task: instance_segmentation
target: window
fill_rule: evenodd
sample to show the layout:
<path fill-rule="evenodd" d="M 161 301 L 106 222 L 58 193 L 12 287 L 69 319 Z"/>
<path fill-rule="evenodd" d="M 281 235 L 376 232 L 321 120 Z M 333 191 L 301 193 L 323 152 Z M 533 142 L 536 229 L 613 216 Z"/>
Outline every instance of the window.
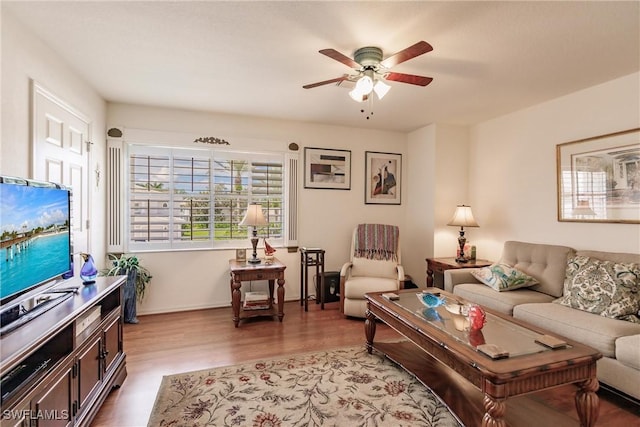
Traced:
<path fill-rule="evenodd" d="M 130 145 L 128 156 L 128 250 L 150 250 L 240 247 L 245 246 L 250 233 L 248 227 L 239 226 L 249 203 L 260 203 L 269 225 L 258 228 L 258 235 L 268 239 L 271 245 L 283 245 L 285 195 L 284 188 L 285 165 L 283 154 L 180 149 L 137 145 Z"/>
<path fill-rule="evenodd" d="M 566 217 L 582 219 L 589 219 L 596 216 L 603 218 L 607 217 L 606 201 L 607 193 L 606 173 L 601 171 L 594 171 L 582 170 L 577 172 L 565 171 L 562 172 L 562 209 Z"/>

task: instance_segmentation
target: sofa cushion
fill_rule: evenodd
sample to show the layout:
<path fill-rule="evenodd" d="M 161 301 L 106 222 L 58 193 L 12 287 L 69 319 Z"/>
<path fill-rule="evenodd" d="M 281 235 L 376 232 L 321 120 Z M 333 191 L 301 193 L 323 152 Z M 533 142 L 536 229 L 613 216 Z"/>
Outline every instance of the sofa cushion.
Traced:
<path fill-rule="evenodd" d="M 526 274 L 506 264 L 497 263 L 487 267 L 475 269 L 471 270 L 472 275 L 481 282 L 487 285 L 498 292 L 512 290 L 537 284 L 537 280 Z"/>
<path fill-rule="evenodd" d="M 508 292 L 498 292 L 482 284 L 475 283 L 463 284 L 465 283 L 454 286 L 453 293 L 471 302 L 476 303 L 489 308 L 508 315 L 512 315 L 513 309 L 516 305 L 534 302 L 551 302 L 554 298 L 546 294 L 528 289 L 519 289 Z"/>
<path fill-rule="evenodd" d="M 568 255 L 575 253 L 570 247 L 513 241 L 508 241 L 504 243 L 503 253 L 500 262 L 505 263 L 535 278 L 539 283 L 530 288 L 536 291 L 541 292 L 557 297 L 562 296 L 566 265 Z"/>
<path fill-rule="evenodd" d="M 396 261 L 388 260 L 375 260 L 364 258 L 354 257 L 352 261 L 352 269 L 351 274 L 354 276 L 367 276 L 392 278 L 398 278 L 398 273 L 396 267 L 398 263 Z"/>
<path fill-rule="evenodd" d="M 385 278 L 375 277 L 353 276 L 345 281 L 345 298 L 354 299 L 364 299 L 364 294 L 372 292 L 397 291 L 399 285 L 397 280 Z"/>
<path fill-rule="evenodd" d="M 583 311 L 570 308 L 559 304 L 549 303 L 520 304 L 513 309 L 513 316 L 537 326 L 594 348 L 601 352 L 605 357 L 615 357 L 615 344 L 618 337 L 640 334 L 640 324 L 607 318 Z"/>
<path fill-rule="evenodd" d="M 640 370 L 640 335 L 633 335 L 617 338 L 615 345 L 615 351 L 616 359 L 627 366 Z"/>
<path fill-rule="evenodd" d="M 611 261 L 606 261 L 580 255 L 576 255 L 568 259 L 564 289 L 564 296 L 555 301 L 560 304 L 606 317 L 615 318 L 640 323 L 640 319 L 637 315 L 640 308 L 640 265 L 633 263 L 618 263 Z"/>

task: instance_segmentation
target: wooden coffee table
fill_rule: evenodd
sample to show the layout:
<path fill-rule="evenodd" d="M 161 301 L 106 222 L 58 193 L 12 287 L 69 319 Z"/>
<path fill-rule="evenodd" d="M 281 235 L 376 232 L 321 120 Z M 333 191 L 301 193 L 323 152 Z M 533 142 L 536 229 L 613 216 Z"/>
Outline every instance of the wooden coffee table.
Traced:
<path fill-rule="evenodd" d="M 424 306 L 415 295 L 421 290 L 406 290 L 397 292 L 399 299 L 394 301 L 384 298 L 381 293 L 366 294 L 368 308 L 365 324 L 366 344 L 369 352 L 376 349 L 402 365 L 402 360 L 397 360 L 399 345 L 387 343 L 375 343 L 376 319 L 380 320 L 393 328 L 434 359 L 434 381 L 451 376 L 451 369 L 482 392 L 484 414 L 478 420 L 461 419 L 466 425 L 505 426 L 506 398 L 525 394 L 561 385 L 575 383 L 579 385 L 575 399 L 578 416 L 582 426 L 594 426 L 599 414 L 598 381 L 596 377 L 596 362 L 603 356 L 596 350 L 568 339 L 556 336 L 567 343 L 565 348 L 552 349 L 535 342 L 541 335 L 553 335 L 548 332 L 508 316 L 486 309 L 487 322 L 481 332 L 468 332 L 464 316 L 455 313 L 456 302 L 465 303 L 461 298 L 436 288 L 429 288 L 423 292 L 431 292 L 445 298 L 448 304 L 430 309 Z M 477 350 L 476 345 L 485 344 L 497 344 L 502 349 L 510 353 L 507 358 L 493 359 Z M 439 395 L 451 407 L 453 401 L 474 395 L 454 393 L 450 396 Z"/>

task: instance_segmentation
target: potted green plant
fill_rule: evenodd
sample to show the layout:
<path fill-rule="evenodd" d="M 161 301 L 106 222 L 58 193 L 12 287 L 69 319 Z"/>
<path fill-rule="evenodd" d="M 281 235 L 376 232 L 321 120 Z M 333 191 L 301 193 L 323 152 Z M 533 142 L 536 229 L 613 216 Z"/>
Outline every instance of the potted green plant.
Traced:
<path fill-rule="evenodd" d="M 142 302 L 146 289 L 147 285 L 150 281 L 152 276 L 149 270 L 141 265 L 137 255 L 122 254 L 119 256 L 115 254 L 107 254 L 112 263 L 111 268 L 103 270 L 103 275 L 107 276 L 126 275 L 127 279 L 124 289 L 124 321 L 127 323 L 139 323 L 136 314 L 136 299 Z"/>

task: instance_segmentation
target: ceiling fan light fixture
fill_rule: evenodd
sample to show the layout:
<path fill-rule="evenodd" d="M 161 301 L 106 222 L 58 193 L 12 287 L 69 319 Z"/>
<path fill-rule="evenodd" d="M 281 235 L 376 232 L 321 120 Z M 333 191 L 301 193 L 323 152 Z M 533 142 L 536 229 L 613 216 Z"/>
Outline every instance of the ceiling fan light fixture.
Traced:
<path fill-rule="evenodd" d="M 366 95 L 358 91 L 357 88 L 355 88 L 349 92 L 349 96 L 355 101 L 360 103 L 364 101 Z"/>
<path fill-rule="evenodd" d="M 359 92 L 360 94 L 364 95 L 368 95 L 373 89 L 373 82 L 372 78 L 367 75 L 363 75 L 356 83 L 356 85 L 355 90 Z"/>
<path fill-rule="evenodd" d="M 373 88 L 378 97 L 378 99 L 381 99 L 387 94 L 391 87 L 392 86 L 388 85 L 381 80 L 377 80 Z"/>
<path fill-rule="evenodd" d="M 424 41 L 420 41 L 390 56 L 383 60 L 383 52 L 379 47 L 369 46 L 360 48 L 355 51 L 353 59 L 333 49 L 321 49 L 320 53 L 355 70 L 357 74 L 350 75 L 346 74 L 340 77 L 302 86 L 307 89 L 339 82 L 355 83 L 355 88 L 348 93 L 354 101 L 361 103 L 368 100 L 372 101 L 371 92 L 374 91 L 380 100 L 387 94 L 391 87 L 384 81 L 392 81 L 419 86 L 427 86 L 434 78 L 389 71 L 392 67 L 433 50 L 432 46 Z"/>

